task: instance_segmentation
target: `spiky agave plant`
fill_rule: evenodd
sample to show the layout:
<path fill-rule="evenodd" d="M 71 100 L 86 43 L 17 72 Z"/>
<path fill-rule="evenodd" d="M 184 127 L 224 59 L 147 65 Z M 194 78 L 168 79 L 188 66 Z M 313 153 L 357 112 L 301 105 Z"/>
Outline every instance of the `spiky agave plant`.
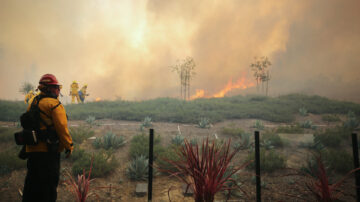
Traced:
<path fill-rule="evenodd" d="M 148 176 L 148 160 L 145 156 L 141 155 L 142 156 L 137 157 L 133 160 L 131 162 L 126 170 L 126 173 L 128 177 L 132 180 L 138 181 L 139 180 L 146 180 Z"/>
<path fill-rule="evenodd" d="M 246 167 L 248 163 L 236 168 L 235 167 L 229 170 L 231 161 L 237 152 L 237 150 L 230 152 L 230 146 L 231 140 L 221 145 L 221 147 L 216 147 L 215 142 L 209 143 L 208 139 L 204 140 L 200 149 L 197 143 L 194 147 L 185 139 L 184 145 L 180 149 L 178 153 L 180 160 L 176 161 L 166 160 L 177 168 L 177 172 L 169 171 L 168 172 L 177 177 L 193 188 L 194 192 L 194 197 L 196 202 L 212 202 L 216 193 L 222 190 L 233 189 L 228 187 L 226 183 L 232 180 L 232 176 L 238 171 Z"/>

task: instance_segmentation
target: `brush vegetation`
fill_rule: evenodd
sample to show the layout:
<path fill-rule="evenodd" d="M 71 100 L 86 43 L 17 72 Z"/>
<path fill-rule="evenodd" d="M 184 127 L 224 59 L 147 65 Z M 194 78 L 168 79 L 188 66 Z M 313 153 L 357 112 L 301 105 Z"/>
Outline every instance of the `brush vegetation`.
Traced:
<path fill-rule="evenodd" d="M 198 99 L 190 101 L 185 101 L 172 98 L 159 98 L 151 100 L 141 101 L 113 101 L 91 102 L 82 104 L 65 106 L 70 119 L 75 120 L 84 120 L 90 116 L 94 116 L 98 119 L 108 118 L 109 119 L 139 121 L 143 121 L 144 115 L 152 118 L 152 121 L 161 121 L 185 123 L 198 123 L 201 117 L 206 117 L 214 123 L 228 119 L 237 119 L 248 118 L 259 119 L 276 122 L 292 122 L 301 107 L 306 108 L 308 113 L 317 114 L 346 114 L 350 111 L 354 112 L 358 117 L 360 114 L 360 105 L 349 102 L 331 100 L 327 98 L 319 96 L 313 96 L 298 94 L 292 94 L 277 97 L 251 96 L 242 96 L 240 95 L 231 97 L 204 99 Z M 0 121 L 15 121 L 19 120 L 19 116 L 26 110 L 26 106 L 23 102 L 17 101 L 8 101 L 0 100 Z"/>

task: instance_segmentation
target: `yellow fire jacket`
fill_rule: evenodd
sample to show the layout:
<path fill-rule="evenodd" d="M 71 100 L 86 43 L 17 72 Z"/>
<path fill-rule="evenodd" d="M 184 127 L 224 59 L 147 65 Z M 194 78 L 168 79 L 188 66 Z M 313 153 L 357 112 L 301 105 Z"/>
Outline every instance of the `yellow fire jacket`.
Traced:
<path fill-rule="evenodd" d="M 73 142 L 68 130 L 67 123 L 67 118 L 65 110 L 63 105 L 55 98 L 45 97 L 40 100 L 39 105 L 40 110 L 46 114 L 40 113 L 41 119 L 48 125 L 53 125 L 59 138 L 59 143 L 60 141 L 58 152 L 64 151 L 64 149 L 73 150 Z M 37 145 L 26 145 L 26 152 L 48 152 L 47 146 L 45 142 L 40 141 Z M 46 130 L 46 126 L 40 121 L 40 130 Z M 29 110 L 33 101 L 36 102 L 36 99 L 34 99 L 30 102 L 27 110 Z"/>
<path fill-rule="evenodd" d="M 71 95 L 77 95 L 78 93 L 79 86 L 78 83 L 72 83 L 70 87 L 71 89 Z"/>

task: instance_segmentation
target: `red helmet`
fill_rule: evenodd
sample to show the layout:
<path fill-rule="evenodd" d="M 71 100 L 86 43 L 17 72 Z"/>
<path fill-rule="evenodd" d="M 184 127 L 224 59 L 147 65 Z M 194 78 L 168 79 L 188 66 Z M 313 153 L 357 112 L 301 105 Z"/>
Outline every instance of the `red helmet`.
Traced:
<path fill-rule="evenodd" d="M 60 85 L 58 81 L 54 75 L 50 74 L 47 74 L 43 75 L 40 79 L 39 84 L 48 85 Z"/>

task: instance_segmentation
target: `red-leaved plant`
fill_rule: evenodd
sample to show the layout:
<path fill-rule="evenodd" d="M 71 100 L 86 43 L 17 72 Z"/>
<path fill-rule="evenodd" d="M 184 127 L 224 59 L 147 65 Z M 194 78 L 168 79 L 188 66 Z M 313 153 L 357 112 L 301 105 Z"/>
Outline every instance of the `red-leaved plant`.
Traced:
<path fill-rule="evenodd" d="M 209 139 L 203 140 L 201 148 L 197 145 L 191 145 L 185 138 L 184 144 L 177 153 L 181 160 L 175 161 L 164 159 L 178 169 L 175 171 L 166 171 L 169 173 L 179 178 L 194 190 L 194 198 L 196 202 L 212 202 L 216 193 L 222 190 L 234 189 L 226 186 L 226 182 L 233 180 L 231 176 L 248 165 L 247 163 L 239 167 L 234 167 L 230 166 L 231 161 L 237 152 L 239 150 L 230 151 L 230 146 L 231 140 L 225 143 L 220 146 L 215 144 L 215 140 L 209 143 Z"/>
<path fill-rule="evenodd" d="M 93 159 L 92 157 L 90 168 L 87 178 L 86 175 L 85 169 L 83 169 L 83 174 L 77 176 L 77 180 L 76 181 L 70 173 L 67 173 L 67 174 L 69 178 L 68 180 L 65 180 L 65 184 L 69 186 L 69 190 L 74 194 L 77 200 L 77 202 L 85 202 L 88 197 L 90 194 L 89 190 L 90 186 L 90 182 L 94 180 L 92 179 L 90 179 L 92 169 Z"/>
<path fill-rule="evenodd" d="M 345 175 L 342 179 L 333 184 L 329 184 L 329 180 L 326 171 L 324 164 L 323 164 L 321 156 L 315 156 L 318 165 L 317 170 L 313 170 L 313 172 L 311 176 L 310 174 L 311 180 L 306 183 L 306 187 L 310 192 L 315 197 L 317 201 L 322 202 L 332 202 L 338 200 L 343 194 L 343 193 L 339 188 L 350 175 L 355 172 L 359 170 L 359 168 L 357 169 L 352 170 Z"/>

